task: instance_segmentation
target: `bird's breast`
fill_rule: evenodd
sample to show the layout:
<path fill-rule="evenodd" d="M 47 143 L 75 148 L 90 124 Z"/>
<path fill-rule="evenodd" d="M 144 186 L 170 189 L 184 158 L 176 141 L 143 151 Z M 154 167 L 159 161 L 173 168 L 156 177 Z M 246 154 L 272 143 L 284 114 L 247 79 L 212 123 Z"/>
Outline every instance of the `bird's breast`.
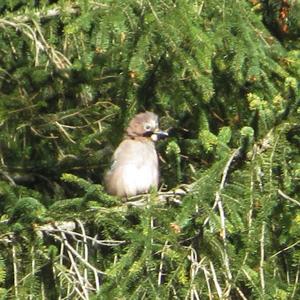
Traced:
<path fill-rule="evenodd" d="M 125 140 L 120 145 L 115 152 L 113 165 L 107 176 L 108 185 L 108 191 L 113 194 L 121 196 L 130 196 L 148 192 L 151 187 L 157 187 L 158 185 L 159 174 L 158 167 L 158 159 L 156 151 L 152 142 L 143 142 L 131 140 Z"/>

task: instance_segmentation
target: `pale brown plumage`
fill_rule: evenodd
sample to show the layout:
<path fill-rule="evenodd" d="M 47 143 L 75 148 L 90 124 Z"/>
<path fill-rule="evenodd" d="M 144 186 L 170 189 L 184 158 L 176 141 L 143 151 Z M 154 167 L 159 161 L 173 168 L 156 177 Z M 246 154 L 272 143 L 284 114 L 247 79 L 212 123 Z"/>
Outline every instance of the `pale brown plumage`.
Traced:
<path fill-rule="evenodd" d="M 105 177 L 105 183 L 108 193 L 122 197 L 126 196 L 126 197 L 148 192 L 151 187 L 157 188 L 159 178 L 158 157 L 153 143 L 163 136 L 167 136 L 167 133 L 160 131 L 158 127 L 158 116 L 151 112 L 144 112 L 136 115 L 130 122 L 123 140 L 113 154 L 113 162 L 111 168 L 107 173 Z"/>

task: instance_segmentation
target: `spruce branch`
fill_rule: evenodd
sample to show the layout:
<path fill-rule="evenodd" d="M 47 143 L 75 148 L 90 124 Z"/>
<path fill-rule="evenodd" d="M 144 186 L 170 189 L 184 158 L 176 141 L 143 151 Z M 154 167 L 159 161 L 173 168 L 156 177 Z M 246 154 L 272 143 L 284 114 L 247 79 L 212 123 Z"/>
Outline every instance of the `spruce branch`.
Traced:
<path fill-rule="evenodd" d="M 230 167 L 233 161 L 239 154 L 240 148 L 237 148 L 230 157 L 226 164 L 224 168 L 222 177 L 220 185 L 218 190 L 216 193 L 215 199 L 214 203 L 212 207 L 212 210 L 216 210 L 214 209 L 220 204 L 218 204 L 221 200 L 221 193 L 225 186 L 226 181 Z M 209 216 L 204 220 L 203 225 L 204 228 L 209 221 L 210 217 Z M 224 234 L 226 239 L 226 233 L 226 232 L 222 232 L 222 236 L 224 236 Z M 222 229 L 223 231 L 225 222 L 224 223 L 223 221 Z M 222 212 L 222 207 L 221 210 L 220 215 Z M 223 220 L 224 221 L 224 215 L 222 220 L 221 221 Z"/>
<path fill-rule="evenodd" d="M 49 44 L 46 40 L 38 23 L 32 19 L 31 21 L 34 25 L 34 30 L 26 23 L 22 22 L 15 18 L 12 18 L 9 20 L 0 17 L 0 27 L 5 29 L 7 26 L 12 27 L 21 32 L 30 39 L 33 43 L 35 47 L 35 65 L 38 66 L 39 64 L 39 51 L 41 50 L 47 54 L 50 60 L 58 69 L 64 69 L 72 65 L 68 58 Z"/>
<path fill-rule="evenodd" d="M 227 298 L 230 293 L 231 287 L 232 274 L 230 268 L 230 264 L 229 257 L 227 251 L 227 241 L 226 228 L 226 224 L 225 220 L 226 220 L 225 214 L 222 201 L 222 192 L 225 186 L 225 185 L 230 167 L 235 158 L 239 155 L 240 151 L 241 148 L 237 148 L 233 153 L 228 160 L 224 168 L 222 177 L 220 185 L 218 191 L 216 192 L 215 199 L 212 209 L 213 210 L 217 207 L 218 207 L 221 223 L 221 236 L 223 243 L 223 248 L 222 253 L 223 251 L 224 264 L 226 273 L 227 281 L 226 279 L 227 284 L 226 291 L 226 296 Z M 209 221 L 210 217 L 208 216 L 205 220 L 203 224 L 203 228 Z"/>

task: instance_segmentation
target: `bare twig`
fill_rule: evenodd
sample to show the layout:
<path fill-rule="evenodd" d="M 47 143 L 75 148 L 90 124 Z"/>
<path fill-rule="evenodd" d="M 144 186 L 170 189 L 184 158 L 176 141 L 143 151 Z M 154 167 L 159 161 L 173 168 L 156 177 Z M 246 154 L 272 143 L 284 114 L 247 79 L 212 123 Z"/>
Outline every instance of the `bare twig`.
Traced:
<path fill-rule="evenodd" d="M 41 11 L 31 12 L 30 17 L 25 15 L 20 15 L 13 18 L 19 22 L 24 22 L 22 23 L 28 22 L 32 20 L 32 15 L 37 19 L 47 19 L 59 16 L 61 13 L 62 8 L 56 7 L 55 7 L 45 11 Z M 79 8 L 75 6 L 64 6 L 63 9 L 64 13 L 73 14 L 75 14 L 79 12 Z"/>
<path fill-rule="evenodd" d="M 213 279 L 213 281 L 215 285 L 217 293 L 219 297 L 219 299 L 223 299 L 223 293 L 220 285 L 218 281 L 214 266 L 212 262 L 213 261 L 208 262 L 210 263 L 210 267 Z"/>
<path fill-rule="evenodd" d="M 125 240 L 121 241 L 117 240 L 99 240 L 93 237 L 89 236 L 85 234 L 85 235 L 79 233 L 71 230 L 63 229 L 69 226 L 71 226 L 74 230 L 75 228 L 75 223 L 73 222 L 67 221 L 69 222 L 63 222 L 51 224 L 53 223 L 51 223 L 40 226 L 38 229 L 39 230 L 46 233 L 58 233 L 62 232 L 66 234 L 71 235 L 74 239 L 78 240 L 75 238 L 76 236 L 82 238 L 86 244 L 88 239 L 89 240 L 94 244 L 96 244 L 106 246 L 117 246 L 125 243 L 126 241 Z M 77 222 L 79 221 L 82 222 L 78 219 Z"/>
<path fill-rule="evenodd" d="M 218 193 L 217 191 L 215 201 L 212 208 L 213 211 L 218 205 L 218 203 L 220 199 L 220 195 L 222 190 L 224 189 L 228 173 L 230 166 L 234 159 L 238 154 L 240 150 L 240 148 L 237 148 L 230 157 L 226 164 L 224 169 L 223 174 L 219 188 Z M 209 221 L 210 217 L 209 216 L 204 220 L 203 225 L 204 228 Z"/>
<path fill-rule="evenodd" d="M 32 258 L 31 265 L 31 269 L 32 269 L 31 273 L 34 277 L 36 271 L 36 267 L 35 252 L 35 248 L 33 245 L 31 248 L 31 260 Z M 34 281 L 32 281 L 31 286 L 31 288 L 32 290 L 30 294 L 29 299 L 33 299 L 33 285 Z"/>
<path fill-rule="evenodd" d="M 240 299 L 247 300 L 246 296 L 244 294 L 239 288 L 240 287 L 236 287 L 237 292 L 238 292 L 241 297 L 242 298 Z"/>
<path fill-rule="evenodd" d="M 162 281 L 163 271 L 163 264 L 165 252 L 168 246 L 168 241 L 166 241 L 162 250 L 161 255 L 159 270 L 158 279 L 158 285 L 161 285 Z"/>
<path fill-rule="evenodd" d="M 273 258 L 281 253 L 286 251 L 294 247 L 300 243 L 300 240 L 296 241 L 298 242 L 293 243 L 293 244 L 288 246 L 272 255 L 272 256 L 269 257 L 272 258 Z"/>
<path fill-rule="evenodd" d="M 297 272 L 295 278 L 295 280 L 293 290 L 291 297 L 293 299 L 295 297 L 295 293 L 296 293 L 299 280 L 300 266 L 298 262 Z"/>
<path fill-rule="evenodd" d="M 190 272 L 191 276 L 190 289 L 187 294 L 185 298 L 187 300 L 190 293 L 190 299 L 192 300 L 194 299 L 199 300 L 200 298 L 196 287 L 194 281 L 195 283 L 196 276 L 198 273 L 199 269 L 202 269 L 202 265 L 204 260 L 207 259 L 204 257 L 199 263 L 197 253 L 195 249 L 191 247 L 191 252 L 189 256 L 189 259 L 191 262 Z"/>
<path fill-rule="evenodd" d="M 87 239 L 84 227 L 82 223 L 79 219 L 76 219 L 76 221 L 79 225 L 83 236 L 83 244 L 84 254 L 84 258 L 87 262 L 89 257 L 88 250 Z M 86 283 L 88 280 L 88 276 L 87 269 L 85 266 L 84 271 L 84 279 Z M 97 274 L 96 275 L 97 277 Z"/>
<path fill-rule="evenodd" d="M 12 246 L 12 254 L 13 262 L 14 278 L 14 287 L 15 299 L 19 299 L 18 290 L 18 270 L 17 261 L 16 248 L 14 244 Z"/>
<path fill-rule="evenodd" d="M 38 23 L 33 18 L 29 20 L 34 24 L 34 29 L 19 18 L 0 18 L 0 27 L 4 28 L 8 26 L 12 27 L 21 32 L 26 36 L 34 43 L 35 51 L 35 66 L 39 65 L 39 54 L 40 50 L 46 53 L 49 58 L 58 69 L 62 69 L 70 66 L 71 64 L 69 60 L 60 52 L 56 50 L 51 46 L 47 42 L 42 32 Z"/>
<path fill-rule="evenodd" d="M 65 126 L 56 121 L 55 123 L 62 132 L 71 143 L 76 144 L 76 143 L 70 136 L 64 128 Z"/>
<path fill-rule="evenodd" d="M 86 288 L 86 284 L 80 273 L 76 263 L 73 257 L 72 253 L 69 248 L 67 250 L 68 256 L 70 260 L 71 264 L 70 268 L 74 270 L 79 282 L 80 286 L 81 289 L 83 294 L 80 293 L 81 297 L 83 297 L 84 300 L 88 300 L 89 298 L 88 292 Z M 63 242 L 66 241 L 66 237 L 64 233 L 61 233 L 62 238 Z"/>
<path fill-rule="evenodd" d="M 59 261 L 59 265 L 63 266 L 64 251 L 64 247 L 65 248 L 63 243 L 62 242 L 60 248 Z M 61 287 L 57 290 L 61 291 L 62 290 L 61 286 L 62 288 L 62 284 L 61 277 L 59 276 L 57 276 L 59 280 L 59 287 Z M 61 292 L 59 295 L 59 300 L 63 299 L 62 298 Z M 55 269 L 53 266 L 54 271 L 53 269 L 55 275 Z"/>
<path fill-rule="evenodd" d="M 58 298 L 62 300 L 73 299 L 73 295 L 75 291 L 79 297 L 84 300 L 88 300 L 84 297 L 86 296 L 81 292 L 77 286 L 77 281 L 75 277 L 74 278 L 74 273 L 71 271 L 69 271 L 70 276 L 71 274 L 71 279 L 70 277 L 66 272 L 61 270 L 59 273 L 59 278 L 63 276 L 63 277 L 67 279 L 68 283 L 67 293 L 66 297 L 62 298 L 61 294 Z M 58 268 L 60 267 L 58 266 L 57 266 Z"/>
<path fill-rule="evenodd" d="M 105 275 L 106 273 L 100 270 L 99 270 L 92 265 L 81 256 L 70 244 L 67 240 L 62 239 L 55 235 L 54 237 L 60 240 L 70 252 L 84 264 L 94 272 L 96 272 L 100 274 L 104 274 Z"/>
<path fill-rule="evenodd" d="M 161 25 L 161 22 L 153 7 L 150 0 L 149 2 L 148 0 L 148 4 L 155 18 L 160 25 Z"/>
<path fill-rule="evenodd" d="M 87 242 L 88 236 L 86 235 L 84 227 L 81 221 L 77 219 L 77 223 L 80 225 L 82 233 L 84 237 L 83 242 L 84 240 L 85 257 L 84 257 L 87 262 L 88 260 L 88 249 Z M 98 292 L 100 288 L 100 285 L 98 276 L 97 272 L 94 271 L 94 275 L 96 287 L 96 291 Z M 87 269 L 85 269 L 85 280 L 88 281 L 87 273 Z"/>
<path fill-rule="evenodd" d="M 205 0 L 204 2 L 203 0 L 199 6 L 198 10 L 197 11 L 197 15 L 200 16 L 202 12 Z"/>
<path fill-rule="evenodd" d="M 279 195 L 280 195 L 285 199 L 290 201 L 300 207 L 300 202 L 295 199 L 290 197 L 284 193 L 284 192 L 279 189 L 278 190 Z"/>
<path fill-rule="evenodd" d="M 208 290 L 209 300 L 211 300 L 215 297 L 213 297 L 211 288 L 209 278 L 210 273 L 209 272 L 206 267 L 206 266 L 203 265 L 202 267 L 206 282 L 206 283 Z"/>
<path fill-rule="evenodd" d="M 16 186 L 16 184 L 14 180 L 9 174 L 10 173 L 8 173 L 4 171 L 0 170 L 0 174 L 2 174 L 2 176 L 8 180 L 12 186 Z"/>
<path fill-rule="evenodd" d="M 260 284 L 261 282 L 262 295 L 266 294 L 265 293 L 265 288 L 264 271 L 264 262 L 265 258 L 264 251 L 265 227 L 265 222 L 263 222 L 261 231 L 260 246 L 260 268 L 259 266 L 260 274 Z"/>

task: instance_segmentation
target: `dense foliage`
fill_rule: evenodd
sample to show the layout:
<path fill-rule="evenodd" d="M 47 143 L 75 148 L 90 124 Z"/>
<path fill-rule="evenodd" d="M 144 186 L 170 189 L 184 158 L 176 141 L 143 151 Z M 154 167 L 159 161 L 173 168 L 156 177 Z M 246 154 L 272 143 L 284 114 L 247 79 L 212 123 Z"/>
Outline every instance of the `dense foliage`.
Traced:
<path fill-rule="evenodd" d="M 45 1 L 2 0 L 0 4 L 0 176 L 1 219 L 0 226 L 0 298 L 9 299 L 199 299 L 299 299 L 300 219 L 300 160 L 299 89 L 300 67 L 300 2 L 286 0 L 262 1 L 139 0 Z M 161 191 L 124 201 L 106 194 L 101 184 L 113 150 L 120 141 L 129 119 L 138 111 L 152 110 L 160 116 L 161 128 L 170 130 L 170 138 L 158 144 L 161 161 Z"/>

